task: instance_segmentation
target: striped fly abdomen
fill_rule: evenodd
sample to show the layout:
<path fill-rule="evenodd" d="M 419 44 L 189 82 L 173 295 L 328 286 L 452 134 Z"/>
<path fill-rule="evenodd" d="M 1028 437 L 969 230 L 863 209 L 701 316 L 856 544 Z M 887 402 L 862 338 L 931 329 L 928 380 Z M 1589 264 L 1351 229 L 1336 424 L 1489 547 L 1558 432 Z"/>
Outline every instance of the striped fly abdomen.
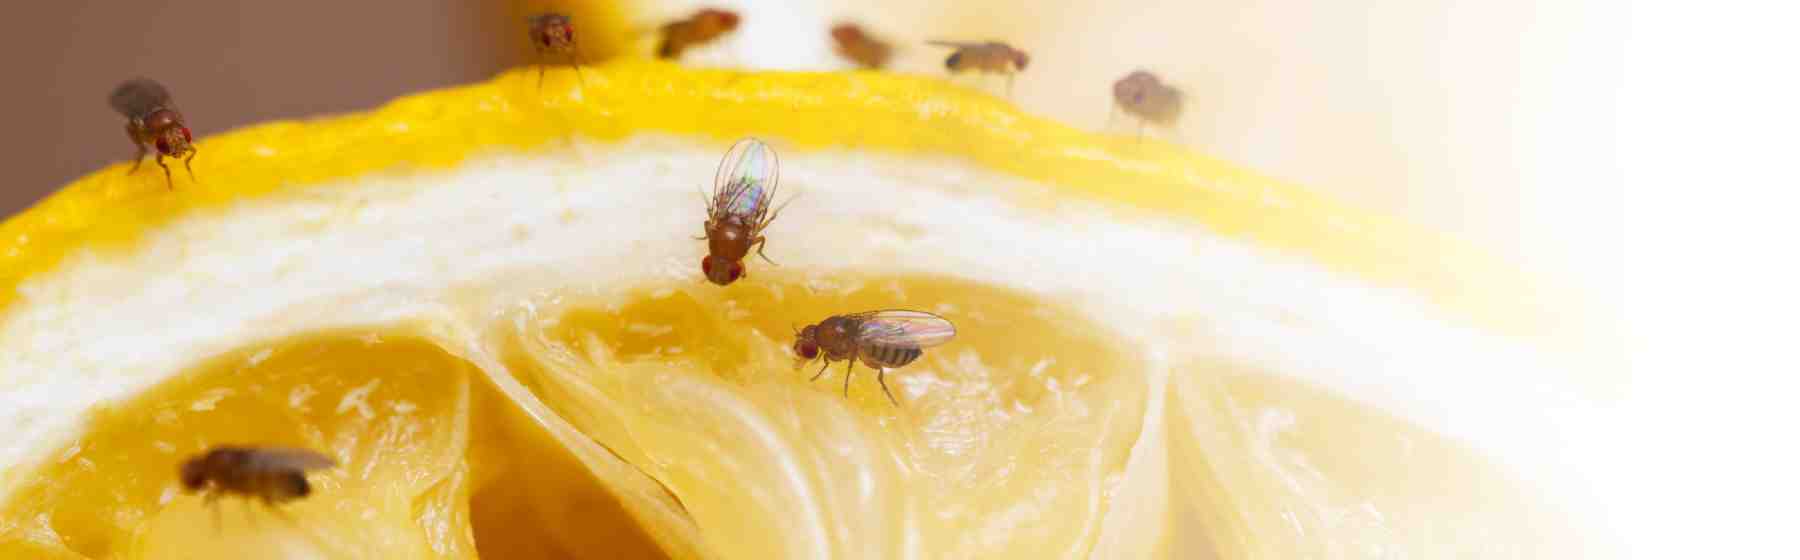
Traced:
<path fill-rule="evenodd" d="M 900 368 L 915 361 L 923 355 L 923 350 L 915 347 L 876 345 L 868 345 L 862 353 L 863 361 L 871 367 L 880 368 Z"/>

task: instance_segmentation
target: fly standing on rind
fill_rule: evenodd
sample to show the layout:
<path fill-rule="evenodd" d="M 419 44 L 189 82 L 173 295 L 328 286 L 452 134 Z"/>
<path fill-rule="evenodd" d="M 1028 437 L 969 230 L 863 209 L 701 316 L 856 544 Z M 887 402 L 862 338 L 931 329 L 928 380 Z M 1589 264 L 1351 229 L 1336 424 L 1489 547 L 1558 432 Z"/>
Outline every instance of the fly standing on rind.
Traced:
<path fill-rule="evenodd" d="M 825 364 L 809 381 L 816 381 L 834 361 L 847 362 L 843 393 L 846 397 L 854 364 L 859 360 L 878 371 L 878 383 L 892 404 L 899 405 L 885 384 L 886 369 L 902 367 L 915 361 L 923 355 L 923 349 L 941 345 L 953 339 L 956 333 L 954 325 L 944 318 L 927 312 L 907 310 L 882 310 L 833 316 L 816 324 L 806 326 L 797 332 L 793 350 L 798 359 L 796 369 L 813 360 L 822 358 Z"/>
<path fill-rule="evenodd" d="M 528 18 L 530 38 L 540 60 L 538 65 L 539 73 L 538 87 L 541 92 L 545 71 L 544 58 L 551 54 L 560 54 L 566 56 L 570 65 L 582 80 L 581 67 L 583 63 L 575 41 L 575 29 L 569 16 L 556 13 L 544 13 Z"/>
<path fill-rule="evenodd" d="M 753 247 L 760 257 L 774 265 L 763 252 L 766 239 L 761 232 L 777 218 L 785 203 L 780 208 L 772 205 L 779 182 L 779 162 L 775 153 L 766 143 L 754 138 L 746 138 L 734 144 L 721 161 L 716 173 L 714 188 L 707 200 L 707 217 L 702 238 L 708 242 L 708 255 L 702 260 L 702 271 L 710 281 L 722 287 L 746 276 L 743 261 Z"/>
<path fill-rule="evenodd" d="M 715 9 L 704 9 L 686 18 L 664 24 L 660 29 L 660 36 L 657 48 L 657 57 L 669 60 L 678 59 L 687 48 L 709 42 L 736 29 L 740 20 L 739 14 L 731 11 Z"/>
<path fill-rule="evenodd" d="M 184 167 L 188 170 L 191 178 L 195 178 L 190 163 L 198 151 L 192 142 L 192 135 L 182 114 L 177 110 L 167 89 L 154 80 L 139 78 L 127 81 L 116 87 L 109 98 L 110 107 L 128 119 L 125 128 L 127 134 L 137 148 L 137 153 L 129 173 L 134 173 L 139 167 L 145 154 L 154 148 L 158 165 L 164 169 L 168 188 L 173 191 L 172 173 L 163 161 L 164 156 L 183 158 Z"/>
<path fill-rule="evenodd" d="M 1180 91 L 1164 83 L 1156 76 L 1148 71 L 1137 70 L 1118 80 L 1112 86 L 1115 111 L 1121 110 L 1139 119 L 1138 138 L 1141 142 L 1145 123 L 1166 127 L 1175 125 L 1182 111 L 1182 95 Z"/>
<path fill-rule="evenodd" d="M 882 69 L 891 58 L 893 49 L 890 45 L 870 35 L 859 26 L 852 23 L 842 23 L 831 28 L 830 32 L 836 53 L 866 69 Z"/>
<path fill-rule="evenodd" d="M 1007 82 L 1007 94 L 1010 98 L 1015 74 L 1026 69 L 1030 61 L 1028 53 L 1004 43 L 995 41 L 979 42 L 965 42 L 933 40 L 927 44 L 957 49 L 945 60 L 946 69 L 954 74 L 969 71 L 1005 75 Z"/>

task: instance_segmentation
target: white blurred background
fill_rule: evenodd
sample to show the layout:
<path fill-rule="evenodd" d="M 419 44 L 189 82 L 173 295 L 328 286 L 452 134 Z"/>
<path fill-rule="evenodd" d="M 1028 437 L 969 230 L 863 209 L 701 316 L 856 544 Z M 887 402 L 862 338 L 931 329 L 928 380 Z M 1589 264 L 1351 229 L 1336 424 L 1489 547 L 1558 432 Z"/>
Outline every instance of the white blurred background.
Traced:
<path fill-rule="evenodd" d="M 1004 40 L 1033 54 L 1031 65 L 1018 79 L 1013 99 L 1026 109 L 1095 131 L 1107 127 L 1111 82 L 1137 68 L 1152 70 L 1186 92 L 1186 110 L 1178 130 L 1157 135 L 1367 207 L 1462 236 L 1575 287 L 1604 318 L 1618 314 L 1622 234 L 1618 107 L 1631 5 L 1625 2 L 1381 0 L 1348 3 L 1293 0 L 999 0 L 976 2 L 952 0 L 677 0 L 648 3 L 635 15 L 646 25 L 709 7 L 730 7 L 748 14 L 738 32 L 713 48 L 689 52 L 689 63 L 800 69 L 849 68 L 832 53 L 825 31 L 835 21 L 853 21 L 901 47 L 891 70 L 941 76 L 947 50 L 923 44 L 926 39 Z M 1121 118 L 1111 130 L 1132 135 L 1132 125 Z M 992 78 L 988 90 L 1002 95 L 1002 81 Z"/>

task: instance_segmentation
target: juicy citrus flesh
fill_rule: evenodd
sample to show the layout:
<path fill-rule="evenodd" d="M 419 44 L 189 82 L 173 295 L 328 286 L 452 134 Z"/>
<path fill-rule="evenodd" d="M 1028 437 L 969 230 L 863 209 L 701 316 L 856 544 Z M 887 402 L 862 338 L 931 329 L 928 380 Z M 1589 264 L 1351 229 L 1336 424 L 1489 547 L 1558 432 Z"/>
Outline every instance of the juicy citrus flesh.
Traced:
<path fill-rule="evenodd" d="M 706 543 L 731 557 L 902 556 L 909 550 L 946 551 L 954 556 L 1044 557 L 1077 554 L 1092 547 L 1110 489 L 1137 438 L 1146 398 L 1141 367 L 1116 340 L 1069 310 L 1008 290 L 937 277 L 869 277 L 759 272 L 756 281 L 721 291 L 709 285 L 635 288 L 611 297 L 566 298 L 519 321 L 500 321 L 487 339 L 505 348 L 506 369 L 575 428 L 662 483 L 705 530 Z M 310 334 L 220 356 L 129 401 L 96 410 L 88 433 L 35 470 L 4 508 L 5 548 L 45 556 L 155 558 L 314 552 L 331 557 L 565 557 L 599 549 L 625 557 L 657 557 L 664 551 L 614 495 L 614 483 L 585 468 L 530 421 L 477 368 L 419 334 L 400 329 Z M 814 383 L 787 352 L 793 322 L 852 310 L 897 307 L 929 308 L 959 324 L 959 338 L 885 378 L 901 405 L 890 405 L 866 366 L 844 392 L 842 365 Z M 226 499 L 210 512 L 199 496 L 181 494 L 174 473 L 182 458 L 225 442 L 294 446 L 326 451 L 342 465 L 313 475 L 314 495 L 273 509 L 249 500 Z M 795 475 L 806 481 L 745 492 L 743 481 L 778 481 Z"/>
<path fill-rule="evenodd" d="M 39 470 L 5 508 L 2 523 L 14 529 L 3 543 L 10 557 L 158 558 L 233 557 L 474 557 L 478 551 L 501 557 L 565 557 L 583 550 L 616 550 L 628 557 L 656 557 L 658 548 L 566 449 L 526 425 L 473 367 L 420 336 L 402 331 L 320 333 L 219 357 L 131 401 L 97 410 L 88 433 Z M 199 496 L 182 494 L 173 476 L 180 461 L 211 446 L 228 443 L 303 447 L 332 454 L 341 466 L 311 475 L 312 496 L 272 508 L 254 500 L 230 497 L 208 508 Z"/>
<path fill-rule="evenodd" d="M 871 276 L 764 269 L 727 290 L 703 284 L 642 286 L 603 296 L 547 294 L 532 312 L 501 317 L 480 340 L 498 347 L 506 372 L 577 430 L 658 482 L 704 531 L 705 546 L 725 557 L 983 557 L 1079 557 L 1092 549 L 1148 405 L 1143 367 L 1129 344 L 1054 302 L 1001 288 L 937 276 Z M 252 556 L 561 558 L 607 550 L 612 557 L 662 557 L 668 553 L 618 498 L 620 482 L 585 466 L 492 384 L 489 375 L 419 330 L 387 329 L 310 334 L 219 355 L 133 400 L 96 410 L 88 433 L 39 467 L 0 512 L 1 551 L 26 557 L 165 558 Z M 1481 457 L 1425 430 L 1277 376 L 1224 364 L 1191 362 L 1170 393 L 1172 528 L 1144 532 L 1178 551 L 1240 557 L 1493 554 L 1497 545 L 1528 552 L 1557 549 L 1544 532 L 1509 529 L 1543 508 Z M 841 364 L 816 382 L 785 350 L 794 327 L 838 312 L 908 306 L 941 314 L 959 324 L 959 338 L 885 377 L 901 406 L 890 405 L 865 367 L 844 392 Z M 271 510 L 249 500 L 227 499 L 215 511 L 177 489 L 177 462 L 213 444 L 247 443 L 309 447 L 335 456 L 342 466 L 314 474 L 315 495 Z"/>
<path fill-rule="evenodd" d="M 1172 523 L 1194 530 L 1172 532 L 1178 550 L 1209 550 L 1216 558 L 1530 558 L 1583 557 L 1571 552 L 1595 546 L 1535 491 L 1486 458 L 1449 439 L 1405 421 L 1275 373 L 1217 361 L 1185 363 L 1180 369 L 1206 374 L 1171 378 L 1171 465 L 1184 465 L 1187 472 L 1171 473 Z"/>
<path fill-rule="evenodd" d="M 550 355 L 568 358 L 510 368 L 567 419 L 602 442 L 632 442 L 610 448 L 672 486 L 714 543 L 750 557 L 901 557 L 910 548 L 955 557 L 1055 557 L 1079 554 L 1093 546 L 1111 480 L 1123 473 L 1145 409 L 1144 367 L 1104 331 L 1067 309 L 1016 292 L 941 278 L 757 272 L 756 282 L 729 290 L 648 288 L 614 309 L 550 313 L 535 337 L 521 337 L 522 356 Z M 819 363 L 797 370 L 785 349 L 795 325 L 843 312 L 896 307 L 932 311 L 958 324 L 958 339 L 884 376 L 899 405 L 883 396 L 874 371 L 852 369 L 845 407 L 845 364 L 838 364 L 813 383 Z M 806 485 L 773 485 L 760 492 L 743 492 L 741 480 L 777 480 L 804 476 Z M 711 372 L 711 376 L 671 373 L 671 368 Z M 797 492 L 824 492 L 814 499 Z"/>

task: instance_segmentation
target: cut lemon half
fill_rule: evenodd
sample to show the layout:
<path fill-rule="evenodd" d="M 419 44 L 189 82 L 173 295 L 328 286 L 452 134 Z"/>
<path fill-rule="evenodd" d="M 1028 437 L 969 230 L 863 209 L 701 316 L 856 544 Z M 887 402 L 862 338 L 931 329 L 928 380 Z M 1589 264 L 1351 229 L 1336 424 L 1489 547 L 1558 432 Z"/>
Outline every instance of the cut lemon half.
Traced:
<path fill-rule="evenodd" d="M 1018 113 L 1003 102 L 927 79 L 867 74 L 741 73 L 626 62 L 583 71 L 555 69 L 541 92 L 529 69 L 487 83 L 407 97 L 368 114 L 262 125 L 206 139 L 194 182 L 163 186 L 115 165 L 79 181 L 0 227 L 7 300 L 0 329 L 0 465 L 0 556 L 58 558 L 328 557 L 338 558 L 561 557 L 796 558 L 1509 557 L 1564 550 L 1576 539 L 1561 510 L 1519 479 L 1552 470 L 1544 444 L 1525 436 L 1552 419 L 1562 388 L 1516 380 L 1545 369 L 1528 306 L 1490 303 L 1523 292 L 1507 269 L 1440 237 L 1346 208 L 1244 170 L 1161 145 L 1091 135 Z M 767 231 L 770 262 L 748 260 L 749 277 L 720 289 L 700 275 L 703 190 L 730 140 L 756 135 L 781 151 L 781 191 L 801 195 Z M 794 370 L 793 329 L 835 314 L 886 308 L 928 310 L 956 323 L 957 339 L 886 375 L 900 406 L 883 397 L 870 372 Z M 213 505 L 181 492 L 174 471 L 182 459 L 221 443 L 308 447 L 339 463 L 313 475 L 313 495 L 275 509 L 232 498 Z"/>

